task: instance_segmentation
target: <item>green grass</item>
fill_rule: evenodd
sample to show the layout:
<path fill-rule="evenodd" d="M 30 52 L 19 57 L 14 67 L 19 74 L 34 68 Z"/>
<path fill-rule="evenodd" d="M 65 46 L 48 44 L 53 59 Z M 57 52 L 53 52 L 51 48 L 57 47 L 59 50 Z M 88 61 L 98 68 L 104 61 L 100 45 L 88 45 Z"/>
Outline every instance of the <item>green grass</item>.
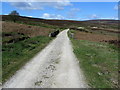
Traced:
<path fill-rule="evenodd" d="M 38 36 L 36 37 L 35 37 L 23 40 L 24 41 L 15 42 L 17 43 L 4 44 L 2 48 L 5 51 L 1 52 L 3 53 L 2 55 L 2 59 L 3 75 L 2 73 L 3 77 L 2 76 L 3 80 L 3 83 L 8 79 L 19 69 L 27 62 L 32 58 L 47 45 L 52 39 L 52 38 L 44 36 Z"/>
<path fill-rule="evenodd" d="M 118 53 L 117 49 L 114 45 L 110 45 L 105 43 L 100 43 L 87 41 L 71 39 L 71 40 L 73 44 L 73 46 L 74 52 L 77 57 L 79 61 L 80 66 L 82 69 L 86 78 L 86 80 L 88 83 L 90 87 L 97 88 L 113 88 L 118 87 L 117 81 L 118 79 Z"/>

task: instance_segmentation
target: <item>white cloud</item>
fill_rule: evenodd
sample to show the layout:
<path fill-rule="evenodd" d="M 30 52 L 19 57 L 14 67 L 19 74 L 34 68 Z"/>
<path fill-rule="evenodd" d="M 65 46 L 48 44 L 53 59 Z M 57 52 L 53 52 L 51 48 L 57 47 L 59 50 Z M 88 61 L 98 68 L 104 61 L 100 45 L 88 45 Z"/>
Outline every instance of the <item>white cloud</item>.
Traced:
<path fill-rule="evenodd" d="M 67 18 L 72 19 L 77 19 L 77 13 L 81 10 L 78 8 L 71 8 L 69 12 L 68 10 L 67 17 Z"/>
<path fill-rule="evenodd" d="M 54 6 L 54 8 L 61 10 L 63 10 L 65 8 L 61 6 L 56 6 L 58 5 Z"/>
<path fill-rule="evenodd" d="M 114 8 L 116 10 L 118 10 L 118 5 L 115 5 Z"/>
<path fill-rule="evenodd" d="M 0 0 L 3 2 L 69 2 L 69 0 Z"/>
<path fill-rule="evenodd" d="M 73 0 L 75 1 L 71 0 L 69 1 L 78 2 L 118 2 L 120 0 Z"/>
<path fill-rule="evenodd" d="M 116 16 L 110 17 L 106 17 L 100 16 L 96 14 L 92 14 L 92 15 L 87 16 L 77 19 L 80 20 L 89 20 L 102 19 L 109 19 L 118 20 L 118 17 Z"/>
<path fill-rule="evenodd" d="M 72 5 L 69 1 L 70 0 L 53 0 L 53 2 L 45 2 L 46 0 L 42 2 L 37 1 L 39 2 L 35 2 L 38 0 L 21 0 L 24 2 L 19 1 L 21 2 L 15 2 L 15 0 L 10 0 L 8 1 L 12 4 L 10 5 L 12 5 L 17 8 L 22 9 L 42 9 L 40 10 L 44 9 L 44 7 L 48 6 L 53 8 L 60 9 L 64 9 L 64 7 Z M 14 1 L 12 2 L 10 2 L 10 1 Z"/>
<path fill-rule="evenodd" d="M 5 14 L 3 15 L 7 15 L 9 14 Z"/>
<path fill-rule="evenodd" d="M 114 8 L 116 10 L 120 9 L 120 5 L 115 5 Z"/>
<path fill-rule="evenodd" d="M 120 0 L 3 0 L 1 1 L 8 2 L 22 2 L 26 1 L 31 2 L 51 2 L 62 1 L 69 2 L 67 1 L 74 2 L 118 2 Z"/>
<path fill-rule="evenodd" d="M 96 19 L 100 17 L 95 14 L 94 14 L 89 17 L 92 19 Z"/>
<path fill-rule="evenodd" d="M 73 5 L 68 1 L 66 0 L 62 0 L 57 2 L 55 4 L 55 1 L 53 6 L 57 9 L 62 10 L 64 9 L 64 7 Z M 67 1 L 67 2 L 66 3 L 66 1 Z"/>
<path fill-rule="evenodd" d="M 43 6 L 42 8 L 41 4 L 28 2 L 11 2 L 11 5 L 17 8 L 22 9 L 35 10 L 39 9 L 42 10 L 43 10 Z"/>
<path fill-rule="evenodd" d="M 98 19 L 111 19 L 118 20 L 118 15 L 113 16 L 106 17 L 100 16 L 98 16 Z"/>
<path fill-rule="evenodd" d="M 101 17 L 96 19 L 103 19 L 106 20 L 106 19 L 111 20 L 118 20 L 118 18 L 116 17 Z M 85 17 L 87 18 L 79 18 L 78 20 L 84 21 L 85 20 L 95 20 L 95 19 L 89 18 Z"/>
<path fill-rule="evenodd" d="M 46 13 L 44 13 L 42 17 L 45 18 L 50 18 L 50 14 Z"/>
<path fill-rule="evenodd" d="M 96 14 L 91 14 L 93 15 L 87 15 L 81 19 L 85 20 L 83 19 L 88 20 L 99 19 L 101 17 Z"/>
<path fill-rule="evenodd" d="M 108 17 L 106 18 L 102 17 L 98 19 L 109 19 L 118 20 L 118 17 Z"/>
<path fill-rule="evenodd" d="M 80 9 L 78 8 L 71 8 L 71 11 L 77 12 L 75 11 L 80 11 Z"/>
<path fill-rule="evenodd" d="M 45 13 L 42 15 L 43 16 L 39 18 L 51 19 L 60 19 L 60 20 L 65 18 L 61 15 L 52 14 L 46 13 Z"/>
<path fill-rule="evenodd" d="M 29 17 L 34 17 L 32 16 L 26 16 Z"/>

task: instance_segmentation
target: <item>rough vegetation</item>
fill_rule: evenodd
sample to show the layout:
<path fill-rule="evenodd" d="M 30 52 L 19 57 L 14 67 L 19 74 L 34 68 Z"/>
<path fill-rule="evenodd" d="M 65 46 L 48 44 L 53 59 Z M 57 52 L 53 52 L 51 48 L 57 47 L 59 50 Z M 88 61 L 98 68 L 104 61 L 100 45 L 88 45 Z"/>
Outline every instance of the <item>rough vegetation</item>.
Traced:
<path fill-rule="evenodd" d="M 105 41 L 112 40 L 118 40 L 118 37 L 116 36 L 105 35 L 101 34 L 89 33 L 77 31 L 75 33 L 75 37 L 73 38 L 80 40 L 85 40 L 98 42 L 102 42 L 104 39 Z"/>
<path fill-rule="evenodd" d="M 37 37 L 25 39 L 25 40 L 20 41 L 9 44 L 10 43 L 4 44 L 3 45 L 2 51 L 3 53 L 3 60 L 2 64 L 3 70 L 3 82 L 7 80 L 8 78 L 14 74 L 16 70 L 20 69 L 21 65 L 22 66 L 33 57 L 35 57 L 33 56 L 37 54 L 35 53 L 37 53 L 45 47 L 51 39 L 51 38 L 44 36 L 37 36 Z M 3 38 L 4 40 L 4 37 Z"/>
<path fill-rule="evenodd" d="M 83 27 L 83 26 L 89 29 L 92 27 L 95 27 L 107 29 L 114 29 L 112 30 L 118 29 L 118 22 L 120 21 L 116 20 L 95 20 L 81 21 L 66 20 L 50 20 L 44 19 L 32 18 L 21 16 L 19 16 L 17 22 L 22 23 L 34 25 L 39 25 L 51 28 L 59 28 L 57 27 L 62 28 L 68 28 L 79 27 Z M 2 18 L 3 21 L 12 21 L 9 15 L 3 15 Z"/>
<path fill-rule="evenodd" d="M 27 36 L 31 37 L 40 36 L 40 35 L 44 36 L 48 36 L 50 32 L 54 31 L 54 29 L 47 28 L 38 26 L 34 26 L 30 25 L 22 24 L 11 22 L 3 22 L 2 25 L 2 29 L 3 27 L 2 31 L 5 32 L 16 32 L 27 35 Z"/>
<path fill-rule="evenodd" d="M 76 55 L 79 61 L 79 63 L 84 72 L 84 76 L 85 75 L 89 85 L 90 86 L 94 88 L 118 88 L 119 84 L 118 86 L 118 53 L 117 49 L 114 48 L 117 48 L 113 45 L 109 45 L 109 44 L 93 42 L 81 40 L 74 40 L 72 39 L 73 46 L 74 50 L 74 52 Z"/>
<path fill-rule="evenodd" d="M 49 42 L 53 39 L 48 36 L 50 32 L 53 32 L 54 30 L 55 29 L 51 29 L 43 27 L 38 26 L 34 26 L 23 24 L 16 23 L 12 22 L 5 22 L 5 20 L 2 24 L 2 45 L 2 58 L 3 76 L 3 82 L 4 82 L 8 79 L 19 69 L 27 62 L 33 57 L 49 43 Z"/>
<path fill-rule="evenodd" d="M 70 37 L 73 44 L 73 46 L 74 52 L 78 59 L 81 67 L 83 69 L 84 73 L 85 76 L 89 85 L 90 86 L 94 88 L 117 88 L 119 87 L 118 82 L 118 63 L 119 47 L 119 42 L 117 32 L 114 36 L 110 34 L 109 35 L 109 31 L 108 31 L 108 35 L 106 35 L 99 33 L 89 32 L 77 30 L 73 29 L 75 30 L 70 30 L 68 34 L 69 34 L 69 38 Z"/>
<path fill-rule="evenodd" d="M 10 16 L 8 15 L 3 15 L 3 23 L 2 21 L 3 31 L 2 35 L 3 39 L 3 49 L 2 47 L 3 55 L 3 82 L 7 80 L 10 77 L 22 66 L 31 58 L 38 52 L 47 45 L 50 40 L 52 40 L 52 38 L 48 37 L 49 33 L 53 32 L 56 30 L 62 30 L 66 28 L 70 28 L 69 37 L 70 35 L 73 44 L 74 52 L 76 55 L 80 63 L 80 65 L 83 70 L 88 82 L 91 87 L 98 88 L 103 88 L 118 87 L 118 55 L 119 55 L 118 51 L 120 44 L 120 42 L 118 38 L 118 34 L 120 33 L 118 30 L 118 20 L 97 20 L 81 21 L 61 20 L 48 20 L 35 18 L 31 18 L 20 16 L 18 16 L 15 23 L 12 21 Z"/>

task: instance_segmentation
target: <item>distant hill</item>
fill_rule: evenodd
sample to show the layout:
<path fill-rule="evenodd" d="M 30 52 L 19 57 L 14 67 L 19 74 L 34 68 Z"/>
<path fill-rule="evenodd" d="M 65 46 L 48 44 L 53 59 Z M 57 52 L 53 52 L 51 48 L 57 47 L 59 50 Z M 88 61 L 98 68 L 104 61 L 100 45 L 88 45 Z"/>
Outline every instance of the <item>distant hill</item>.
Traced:
<path fill-rule="evenodd" d="M 23 22 L 29 22 L 27 21 L 32 22 L 40 22 L 52 25 L 56 25 L 59 26 L 64 25 L 65 26 L 66 24 L 70 24 L 68 25 L 73 24 L 78 24 L 82 22 L 78 21 L 66 20 L 51 20 L 47 19 L 35 18 L 28 17 L 22 16 L 18 16 L 19 19 L 16 21 Z M 2 15 L 2 20 L 5 21 L 12 21 L 10 16 L 8 15 Z"/>
<path fill-rule="evenodd" d="M 87 22 L 94 23 L 102 23 L 111 24 L 115 24 L 119 22 L 119 20 L 107 19 L 100 19 L 96 20 L 87 20 Z"/>
<path fill-rule="evenodd" d="M 89 27 L 94 26 L 100 27 L 104 25 L 108 26 L 112 28 L 113 27 L 114 28 L 115 27 L 116 28 L 118 24 L 118 20 L 104 20 L 106 19 L 100 20 L 91 20 L 81 21 L 67 20 L 52 20 L 39 18 L 35 18 L 22 16 L 18 16 L 17 22 L 19 22 L 29 24 L 38 24 L 43 23 L 55 26 L 63 27 L 67 27 L 82 26 L 91 26 Z M 8 15 L 1 15 L 2 17 L 2 21 L 12 21 L 11 17 Z"/>

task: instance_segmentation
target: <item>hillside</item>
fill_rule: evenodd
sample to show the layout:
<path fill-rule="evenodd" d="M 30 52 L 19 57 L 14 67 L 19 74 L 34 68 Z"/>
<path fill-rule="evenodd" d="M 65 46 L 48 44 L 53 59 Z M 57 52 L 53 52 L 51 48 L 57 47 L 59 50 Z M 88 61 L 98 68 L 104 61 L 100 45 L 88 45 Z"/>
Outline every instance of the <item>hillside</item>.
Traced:
<path fill-rule="evenodd" d="M 54 43 L 51 50 L 50 51 L 46 56 L 47 57 L 51 57 L 51 59 L 47 59 L 48 60 L 55 60 L 57 64 L 61 63 L 55 59 L 52 59 L 55 56 L 59 56 L 57 52 L 56 54 L 56 49 L 58 52 L 62 52 L 60 48 L 64 47 L 63 54 L 67 58 L 62 61 L 65 61 L 69 58 L 66 56 L 70 56 L 72 55 L 67 55 L 69 52 L 70 48 L 67 48 L 70 45 L 65 41 L 68 40 L 67 31 L 62 31 L 66 28 L 70 28 L 67 30 L 69 30 L 68 35 L 72 42 L 74 54 L 76 55 L 79 61 L 78 62 L 84 72 L 84 74 L 87 79 L 89 86 L 97 88 L 114 87 L 118 87 L 118 83 L 117 78 L 118 78 L 117 74 L 118 55 L 118 48 L 120 44 L 120 42 L 118 38 L 118 35 L 120 32 L 118 29 L 118 21 L 116 20 L 93 20 L 83 21 L 61 20 L 50 20 L 37 18 L 33 18 L 20 16 L 16 17 L 16 21 L 14 22 L 11 16 L 5 15 L 3 15 L 2 18 L 2 56 L 3 78 L 3 83 L 4 83 L 20 69 L 34 57 L 49 44 L 49 42 L 53 40 L 55 38 L 50 37 L 49 36 L 50 33 L 56 31 L 54 30 L 59 30 L 63 32 L 66 32 L 58 39 L 56 38 L 59 42 Z M 35 82 L 35 84 L 41 84 L 41 81 L 37 81 L 39 82 Z M 64 37 L 66 37 L 64 42 L 63 43 L 62 37 L 66 36 Z M 43 79 L 50 79 L 47 77 L 43 77 Z M 43 53 L 40 57 L 44 56 L 44 54 Z M 66 48 L 69 51 L 67 52 L 66 53 Z M 73 57 L 69 57 L 70 60 L 71 59 Z M 46 52 L 49 51 L 47 48 Z M 21 85 L 22 83 L 24 81 L 21 81 Z M 41 68 L 38 70 L 42 70 Z M 65 65 L 63 66 L 66 66 L 66 62 Z M 40 65 L 35 65 L 38 66 Z M 45 66 L 47 65 L 42 65 Z"/>
<path fill-rule="evenodd" d="M 29 24 L 37 24 L 37 25 L 45 23 L 44 24 L 54 25 L 53 26 L 65 27 L 68 26 L 66 27 L 81 26 L 88 26 L 86 27 L 90 26 L 88 27 L 96 26 L 100 27 L 113 28 L 114 29 L 115 28 L 116 29 L 118 25 L 118 20 L 95 20 L 81 21 L 66 20 L 51 20 L 39 18 L 34 18 L 22 16 L 18 16 L 17 22 L 19 22 Z M 8 15 L 2 15 L 2 20 L 5 21 L 12 21 L 11 17 Z"/>
<path fill-rule="evenodd" d="M 29 25 L 20 23 L 16 23 L 9 21 L 2 21 L 2 68 L 3 66 L 2 73 L 3 77 L 2 81 L 4 82 L 8 79 L 27 62 L 33 57 L 47 45 L 52 39 L 51 37 L 47 37 L 49 36 L 49 33 L 54 31 L 54 29 L 43 27 L 42 27 L 35 25 Z M 19 61 L 18 59 L 19 57 Z"/>
<path fill-rule="evenodd" d="M 116 20 L 104 20 L 106 19 L 100 20 L 91 20 L 81 21 L 65 20 L 53 20 L 38 18 L 34 18 L 22 16 L 18 16 L 16 17 L 16 21 L 12 26 L 13 19 L 14 18 L 9 15 L 1 15 L 0 17 L 2 17 L 2 21 L 6 21 L 6 26 L 8 22 L 8 26 L 5 27 L 3 23 L 3 27 L 7 28 L 5 29 L 5 33 L 7 29 L 7 31 L 13 31 L 14 33 L 14 30 L 22 33 L 26 33 L 38 35 L 42 32 L 40 31 L 43 30 L 42 34 L 43 32 L 46 33 L 48 34 L 47 35 L 51 32 L 49 32 L 47 33 L 46 30 L 45 28 L 49 29 L 47 30 L 49 31 L 50 29 L 53 30 L 62 30 L 67 28 L 71 28 L 69 29 L 77 31 L 75 38 L 77 39 L 86 40 L 94 41 L 105 42 L 119 46 L 120 42 L 118 39 L 118 35 L 120 32 L 118 29 L 118 22 L 120 21 Z M 33 27 L 31 29 L 31 26 L 35 26 Z M 39 29 L 38 29 L 40 26 L 41 30 Z M 13 27 L 14 28 L 9 28 L 9 27 Z M 83 28 L 84 29 L 79 29 L 79 28 Z M 19 30 L 17 29 L 15 28 L 19 28 Z M 29 26 L 24 26 L 27 25 Z M 25 30 L 23 29 L 26 28 Z M 35 29 L 37 30 L 34 30 Z"/>

